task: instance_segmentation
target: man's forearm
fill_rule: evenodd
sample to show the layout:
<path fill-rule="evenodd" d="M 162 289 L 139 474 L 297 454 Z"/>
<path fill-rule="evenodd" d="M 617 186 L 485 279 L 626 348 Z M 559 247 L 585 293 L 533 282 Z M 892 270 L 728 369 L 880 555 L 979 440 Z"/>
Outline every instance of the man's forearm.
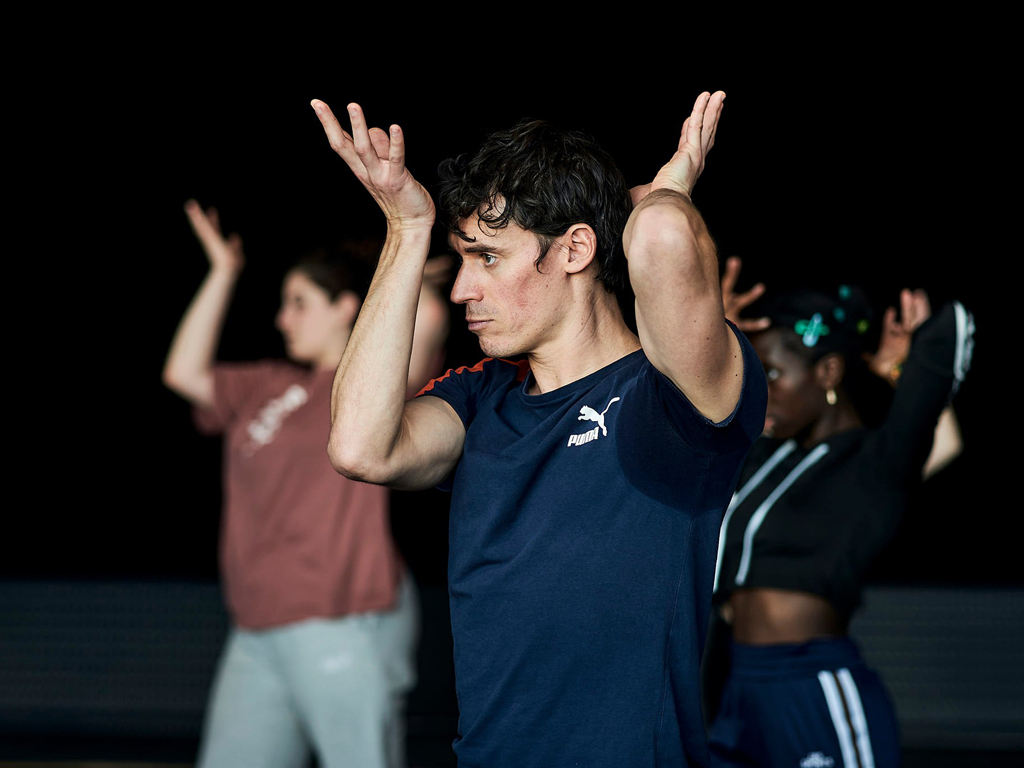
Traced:
<path fill-rule="evenodd" d="M 329 447 L 330 460 L 340 472 L 349 476 L 365 477 L 374 474 L 392 453 L 400 438 L 403 408 L 406 396 L 415 322 L 424 266 L 430 245 L 430 227 L 420 227 L 389 231 L 373 279 L 336 373 L 332 393 L 332 425 Z"/>

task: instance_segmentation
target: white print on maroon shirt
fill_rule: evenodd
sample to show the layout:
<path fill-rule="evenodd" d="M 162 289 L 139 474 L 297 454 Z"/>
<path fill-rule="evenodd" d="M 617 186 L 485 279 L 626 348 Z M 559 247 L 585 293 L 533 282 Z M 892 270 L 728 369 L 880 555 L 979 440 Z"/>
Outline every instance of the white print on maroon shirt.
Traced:
<path fill-rule="evenodd" d="M 584 433 L 570 436 L 568 442 L 567 447 L 578 445 L 582 445 L 598 438 L 599 433 L 607 437 L 608 432 L 604 421 L 604 417 L 611 405 L 621 399 L 615 396 L 608 404 L 604 410 L 600 413 L 588 406 L 584 405 L 580 410 L 581 415 L 578 418 L 579 421 L 588 421 L 597 422 L 598 426 Z"/>
<path fill-rule="evenodd" d="M 243 447 L 244 452 L 250 456 L 273 440 L 287 416 L 307 402 L 309 395 L 301 385 L 293 384 L 279 397 L 272 399 L 261 409 L 253 420 L 248 424 L 247 431 L 249 439 Z"/>

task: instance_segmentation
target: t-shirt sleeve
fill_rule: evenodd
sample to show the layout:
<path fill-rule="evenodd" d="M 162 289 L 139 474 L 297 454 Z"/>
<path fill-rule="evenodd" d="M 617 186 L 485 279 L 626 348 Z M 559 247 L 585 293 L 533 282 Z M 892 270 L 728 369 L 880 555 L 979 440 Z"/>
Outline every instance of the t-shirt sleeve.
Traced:
<path fill-rule="evenodd" d="M 472 367 L 466 366 L 448 370 L 444 375 L 430 381 L 415 397 L 437 397 L 448 403 L 458 415 L 467 430 L 477 414 L 478 404 L 485 400 L 489 393 L 500 387 L 507 387 L 511 381 L 520 381 L 525 377 L 527 369 L 525 361 L 518 363 L 505 360 L 486 358 Z M 450 492 L 454 481 L 454 471 L 435 487 L 441 491 Z"/>
<path fill-rule="evenodd" d="M 899 479 L 908 475 L 917 476 L 928 456 L 939 415 L 955 394 L 970 367 L 973 350 L 974 321 L 972 315 L 958 302 L 950 302 L 915 331 L 888 414 L 880 430 L 879 461 Z"/>
<path fill-rule="evenodd" d="M 701 453 L 722 454 L 747 449 L 763 431 L 767 402 L 767 383 L 763 366 L 748 339 L 734 324 L 728 324 L 739 341 L 743 358 L 743 383 L 739 399 L 732 413 L 720 422 L 715 422 L 700 413 L 668 377 L 650 365 L 648 367 L 653 386 L 673 428 L 692 449 Z"/>
<path fill-rule="evenodd" d="M 430 381 L 415 397 L 431 396 L 440 398 L 449 404 L 461 419 L 464 427 L 468 429 L 476 415 L 478 403 L 486 393 L 497 387 L 507 386 L 510 379 L 521 381 L 526 373 L 525 361 L 518 363 L 500 359 L 486 358 L 473 366 L 464 366 L 449 370 L 442 376 Z"/>
<path fill-rule="evenodd" d="M 211 408 L 193 407 L 193 420 L 198 430 L 205 434 L 213 435 L 223 433 L 235 419 L 242 408 L 254 392 L 263 391 L 266 380 L 271 377 L 277 365 L 274 361 L 260 361 L 237 363 L 216 363 L 213 369 L 214 382 L 213 403 Z"/>

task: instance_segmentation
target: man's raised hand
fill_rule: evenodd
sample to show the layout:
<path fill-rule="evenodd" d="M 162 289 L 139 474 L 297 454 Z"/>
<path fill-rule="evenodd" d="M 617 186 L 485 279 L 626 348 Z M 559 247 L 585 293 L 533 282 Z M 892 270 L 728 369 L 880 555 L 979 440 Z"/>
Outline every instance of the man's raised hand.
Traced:
<path fill-rule="evenodd" d="M 405 151 L 404 134 L 398 125 L 390 125 L 390 133 L 378 128 L 367 129 L 362 107 L 354 103 L 348 105 L 352 134 L 346 132 L 325 102 L 315 99 L 310 103 L 322 124 L 332 148 L 345 162 L 374 198 L 385 214 L 389 227 L 428 226 L 433 224 L 435 213 L 434 203 L 425 188 L 414 179 L 405 166 Z"/>
<path fill-rule="evenodd" d="M 631 189 L 634 205 L 638 203 L 651 192 L 661 189 L 665 189 L 680 193 L 689 197 L 696 182 L 703 170 L 707 155 L 712 147 L 726 96 L 722 90 L 712 94 L 704 92 L 698 96 L 690 116 L 684 121 L 677 150 L 669 161 L 659 171 L 652 183 Z"/>

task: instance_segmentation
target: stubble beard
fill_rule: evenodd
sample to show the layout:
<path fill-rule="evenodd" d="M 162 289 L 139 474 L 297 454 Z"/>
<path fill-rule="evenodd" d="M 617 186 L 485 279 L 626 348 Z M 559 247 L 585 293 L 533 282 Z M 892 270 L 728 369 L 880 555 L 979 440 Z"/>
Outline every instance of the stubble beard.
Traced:
<path fill-rule="evenodd" d="M 521 349 L 519 345 L 513 340 L 493 339 L 489 339 L 484 336 L 479 336 L 478 341 L 481 350 L 486 357 L 493 358 L 508 358 L 520 355 L 525 354 L 526 350 Z"/>

